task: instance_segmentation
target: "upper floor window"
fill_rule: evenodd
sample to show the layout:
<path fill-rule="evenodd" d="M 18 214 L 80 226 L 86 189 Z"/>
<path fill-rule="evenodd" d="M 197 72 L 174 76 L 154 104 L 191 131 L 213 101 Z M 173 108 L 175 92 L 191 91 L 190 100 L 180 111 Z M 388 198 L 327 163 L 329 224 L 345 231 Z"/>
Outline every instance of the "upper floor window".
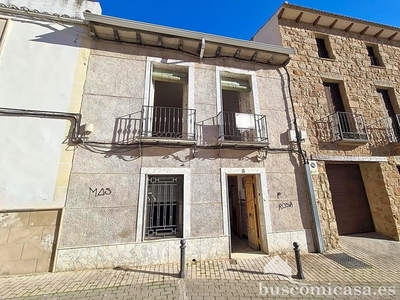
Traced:
<path fill-rule="evenodd" d="M 382 66 L 381 60 L 379 56 L 379 52 L 376 46 L 368 46 L 366 47 L 369 58 L 370 58 L 371 66 Z"/>
<path fill-rule="evenodd" d="M 145 95 L 145 101 L 142 112 L 141 139 L 165 139 L 186 140 L 195 141 L 195 111 L 193 108 L 193 88 L 191 80 L 193 79 L 191 67 L 184 65 L 176 65 L 172 66 L 158 62 L 157 59 L 148 60 L 148 78 L 147 82 L 148 90 Z"/>
<path fill-rule="evenodd" d="M 266 116 L 259 114 L 258 92 L 257 89 L 255 72 L 235 69 L 223 68 L 217 68 L 217 108 L 219 112 L 217 118 L 219 129 L 219 144 L 225 143 L 238 142 L 254 144 L 265 144 L 267 140 Z"/>
<path fill-rule="evenodd" d="M 331 58 L 331 56 L 330 56 L 327 44 L 328 42 L 326 38 L 318 37 L 317 36 L 316 40 L 318 51 L 318 56 L 321 58 Z"/>

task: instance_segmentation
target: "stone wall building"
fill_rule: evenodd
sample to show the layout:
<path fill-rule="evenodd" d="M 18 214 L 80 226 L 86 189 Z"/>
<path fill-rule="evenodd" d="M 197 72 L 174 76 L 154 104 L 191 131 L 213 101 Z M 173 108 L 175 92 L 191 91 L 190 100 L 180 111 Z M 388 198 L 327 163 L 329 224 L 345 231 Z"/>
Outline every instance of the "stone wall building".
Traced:
<path fill-rule="evenodd" d="M 60 9 L 69 1 L 30 1 L 31 6 L 21 1 L 6 1 L 8 5 L 0 4 L 0 87 L 1 93 L 0 106 L 0 137 L 2 144 L 0 151 L 0 275 L 52 271 L 61 217 L 65 203 L 74 148 L 74 144 L 79 128 L 79 114 L 90 44 L 89 31 L 82 19 L 75 18 L 75 12 L 71 17 L 64 15 L 72 11 Z M 80 1 L 82 8 L 86 9 L 90 6 L 93 11 L 100 11 L 100 4 L 92 2 L 86 7 L 85 1 Z M 50 8 L 53 3 L 59 15 L 53 15 L 54 10 L 42 12 L 44 8 Z"/>
<path fill-rule="evenodd" d="M 83 129 L 82 141 L 75 152 L 55 264 L 58 271 L 178 262 L 181 238 L 186 239 L 186 257 L 187 261 L 227 258 L 235 251 L 235 240 L 244 240 L 251 248 L 269 253 L 291 251 L 293 241 L 299 242 L 305 251 L 314 251 L 306 186 L 296 145 L 289 142 L 287 131 L 293 127 L 293 113 L 288 95 L 287 75 L 282 67 L 288 62 L 293 49 L 234 39 L 85 13 L 85 17 L 93 37 L 81 109 Z"/>
<path fill-rule="evenodd" d="M 253 37 L 253 41 L 264 42 L 294 48 L 296 52 L 287 67 L 291 77 L 291 88 L 299 129 L 307 131 L 308 137 L 303 146 L 309 158 L 315 161 L 318 169 L 314 170 L 312 178 L 318 205 L 318 210 L 323 239 L 326 249 L 338 247 L 339 235 L 374 231 L 397 241 L 400 237 L 400 178 L 399 174 L 400 156 L 400 125 L 399 121 L 400 105 L 400 29 L 285 3 Z"/>

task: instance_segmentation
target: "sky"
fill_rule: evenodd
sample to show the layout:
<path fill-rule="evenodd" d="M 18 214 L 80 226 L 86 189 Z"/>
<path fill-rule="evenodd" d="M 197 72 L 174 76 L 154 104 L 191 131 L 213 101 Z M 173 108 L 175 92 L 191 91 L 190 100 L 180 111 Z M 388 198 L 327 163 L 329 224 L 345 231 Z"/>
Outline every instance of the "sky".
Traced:
<path fill-rule="evenodd" d="M 203 0 L 199 1 L 181 0 L 98 0 L 101 4 L 104 15 L 160 25 L 231 37 L 240 39 L 249 40 L 256 32 L 277 10 L 282 4 L 284 0 Z M 393 26 L 400 27 L 400 0 L 294 0 L 289 3 L 370 21 Z"/>

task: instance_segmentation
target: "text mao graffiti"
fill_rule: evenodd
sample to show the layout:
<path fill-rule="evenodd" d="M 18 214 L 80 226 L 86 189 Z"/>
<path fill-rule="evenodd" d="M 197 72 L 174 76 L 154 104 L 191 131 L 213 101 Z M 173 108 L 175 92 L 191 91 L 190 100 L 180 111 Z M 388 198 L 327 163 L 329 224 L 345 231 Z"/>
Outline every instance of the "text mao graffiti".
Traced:
<path fill-rule="evenodd" d="M 100 188 L 102 189 L 94 188 L 96 189 L 89 188 L 89 198 L 92 194 L 93 195 L 96 197 L 103 196 L 107 196 L 111 194 L 112 192 L 110 188 Z"/>

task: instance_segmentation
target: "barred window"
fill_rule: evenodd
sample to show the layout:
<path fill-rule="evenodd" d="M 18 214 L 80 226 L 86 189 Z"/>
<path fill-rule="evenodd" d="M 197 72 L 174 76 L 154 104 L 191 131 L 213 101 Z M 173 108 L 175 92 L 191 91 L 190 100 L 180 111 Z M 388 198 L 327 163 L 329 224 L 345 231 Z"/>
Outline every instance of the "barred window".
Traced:
<path fill-rule="evenodd" d="M 168 175 L 162 175 L 158 176 L 148 176 L 147 198 L 146 213 L 146 220 L 145 239 L 176 237 L 182 237 L 183 221 L 183 175 L 176 175 L 172 176 Z"/>

